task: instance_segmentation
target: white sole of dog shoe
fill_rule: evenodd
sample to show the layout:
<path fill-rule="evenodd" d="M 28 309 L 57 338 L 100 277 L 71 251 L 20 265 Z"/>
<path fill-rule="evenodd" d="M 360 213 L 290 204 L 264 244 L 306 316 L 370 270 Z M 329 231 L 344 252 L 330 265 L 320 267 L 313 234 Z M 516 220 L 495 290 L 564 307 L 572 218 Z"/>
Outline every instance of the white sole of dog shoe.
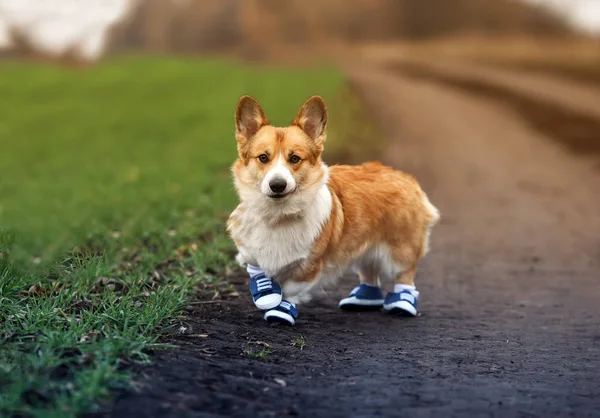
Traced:
<path fill-rule="evenodd" d="M 274 294 L 276 293 L 264 296 L 255 301 L 254 303 L 257 308 L 261 310 L 267 310 L 272 309 L 278 306 L 281 302 L 283 298 L 281 294 Z"/>
<path fill-rule="evenodd" d="M 417 309 L 413 305 L 406 301 L 398 301 L 393 303 L 384 305 L 383 307 L 386 312 L 391 313 L 399 313 L 404 314 L 410 316 L 417 316 Z"/>
<path fill-rule="evenodd" d="M 385 299 L 359 299 L 354 296 L 352 296 L 341 300 L 339 303 L 339 307 L 350 306 L 348 305 L 355 306 L 366 306 L 371 307 L 378 306 L 382 307 Z"/>
<path fill-rule="evenodd" d="M 264 316 L 265 321 L 271 321 L 276 320 L 274 321 L 289 323 L 287 324 L 293 325 L 295 324 L 295 320 L 292 315 L 286 313 L 281 311 L 275 310 L 270 310 L 272 311 L 267 311 Z"/>

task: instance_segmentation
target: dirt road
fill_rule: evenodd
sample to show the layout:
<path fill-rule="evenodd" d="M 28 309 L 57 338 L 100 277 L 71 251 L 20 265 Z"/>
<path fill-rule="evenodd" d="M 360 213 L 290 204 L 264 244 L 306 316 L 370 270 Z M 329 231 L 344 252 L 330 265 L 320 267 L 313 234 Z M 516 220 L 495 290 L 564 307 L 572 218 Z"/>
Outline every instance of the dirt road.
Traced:
<path fill-rule="evenodd" d="M 199 306 L 189 317 L 193 334 L 175 338 L 181 349 L 157 353 L 154 366 L 142 370 L 138 394 L 120 393 L 110 417 L 154 416 L 335 417 L 408 416 L 417 417 L 537 416 L 541 417 L 600 416 L 600 168 L 596 144 L 584 151 L 572 146 L 574 141 L 600 141 L 600 93 L 563 79 L 534 85 L 518 74 L 492 75 L 467 68 L 399 62 L 392 55 L 373 60 L 373 66 L 347 69 L 352 81 L 370 110 L 392 139 L 384 161 L 417 176 L 444 218 L 432 235 L 432 251 L 417 276 L 422 316 L 415 319 L 392 318 L 381 313 L 340 313 L 335 305 L 356 283 L 350 279 L 327 293 L 328 299 L 300 309 L 300 320 L 294 328 L 268 327 L 251 305 L 240 277 L 241 299 Z M 585 97 L 579 102 L 570 94 L 585 90 Z"/>

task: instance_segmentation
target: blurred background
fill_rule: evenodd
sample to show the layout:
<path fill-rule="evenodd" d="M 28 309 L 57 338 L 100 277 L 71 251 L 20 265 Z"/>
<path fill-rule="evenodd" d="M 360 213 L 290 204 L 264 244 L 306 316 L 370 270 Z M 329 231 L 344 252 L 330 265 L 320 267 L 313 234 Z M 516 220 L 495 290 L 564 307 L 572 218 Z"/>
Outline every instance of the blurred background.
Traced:
<path fill-rule="evenodd" d="M 459 0 L 451 2 L 440 0 L 325 0 L 321 1 L 231 0 L 66 0 L 0 0 L 0 47 L 7 53 L 34 55 L 77 60 L 95 60 L 101 56 L 119 51 L 144 51 L 178 53 L 220 52 L 238 54 L 252 59 L 296 54 L 289 48 L 336 46 L 369 42 L 381 42 L 466 37 L 517 37 L 558 38 L 600 34 L 600 4 L 594 0 Z"/>
<path fill-rule="evenodd" d="M 231 0 L 68 0 L 1 0 L 0 5 L 0 48 L 9 53 L 78 60 L 94 60 L 103 55 L 125 50 L 181 53 L 228 52 L 254 59 L 279 56 L 290 48 L 334 46 L 379 41 L 417 40 L 453 37 L 491 36 L 564 37 L 600 33 L 600 5 L 594 0 L 461 0 L 450 2 L 439 0 L 325 0 L 321 1 Z"/>

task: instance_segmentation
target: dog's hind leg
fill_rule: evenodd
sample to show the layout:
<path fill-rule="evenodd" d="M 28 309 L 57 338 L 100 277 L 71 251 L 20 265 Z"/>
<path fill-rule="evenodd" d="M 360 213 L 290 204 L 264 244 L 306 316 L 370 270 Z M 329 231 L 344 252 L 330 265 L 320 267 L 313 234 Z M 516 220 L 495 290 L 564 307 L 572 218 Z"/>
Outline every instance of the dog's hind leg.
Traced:
<path fill-rule="evenodd" d="M 411 246 L 407 241 L 391 249 L 392 260 L 395 267 L 394 275 L 394 290 L 386 295 L 384 303 L 384 311 L 405 316 L 417 316 L 417 302 L 419 295 L 414 282 L 418 262 L 424 254 L 424 249 L 423 244 L 417 242 Z"/>
<path fill-rule="evenodd" d="M 380 251 L 375 248 L 366 252 L 355 261 L 353 268 L 359 275 L 360 285 L 354 288 L 348 297 L 341 300 L 339 304 L 340 308 L 348 310 L 363 310 L 380 309 L 383 305 L 383 294 L 380 288 L 381 256 Z"/>
<path fill-rule="evenodd" d="M 400 273 L 397 276 L 395 282 L 396 285 L 407 286 L 415 287 L 414 279 L 416 274 L 416 267 L 414 267 L 410 269 Z"/>
<path fill-rule="evenodd" d="M 380 279 L 379 277 L 381 266 L 377 251 L 373 250 L 361 256 L 355 263 L 355 270 L 358 274 L 359 278 L 361 284 L 365 284 L 371 286 L 380 286 Z"/>

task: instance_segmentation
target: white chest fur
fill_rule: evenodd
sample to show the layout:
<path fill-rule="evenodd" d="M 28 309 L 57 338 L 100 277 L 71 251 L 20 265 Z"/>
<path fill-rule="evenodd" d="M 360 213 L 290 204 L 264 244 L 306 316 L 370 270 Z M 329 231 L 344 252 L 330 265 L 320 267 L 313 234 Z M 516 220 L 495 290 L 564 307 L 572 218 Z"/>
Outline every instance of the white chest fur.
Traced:
<path fill-rule="evenodd" d="M 293 216 L 280 218 L 281 208 L 277 206 L 289 202 L 275 202 L 271 205 L 246 205 L 239 215 L 239 222 L 232 234 L 233 238 L 238 242 L 241 256 L 243 262 L 256 264 L 271 276 L 275 276 L 284 268 L 294 262 L 307 258 L 314 243 L 320 234 L 323 227 L 329 219 L 332 208 L 332 196 L 327 186 L 323 185 L 311 196 L 296 196 L 300 201 L 293 202 L 294 205 L 302 204 L 302 210 Z"/>

